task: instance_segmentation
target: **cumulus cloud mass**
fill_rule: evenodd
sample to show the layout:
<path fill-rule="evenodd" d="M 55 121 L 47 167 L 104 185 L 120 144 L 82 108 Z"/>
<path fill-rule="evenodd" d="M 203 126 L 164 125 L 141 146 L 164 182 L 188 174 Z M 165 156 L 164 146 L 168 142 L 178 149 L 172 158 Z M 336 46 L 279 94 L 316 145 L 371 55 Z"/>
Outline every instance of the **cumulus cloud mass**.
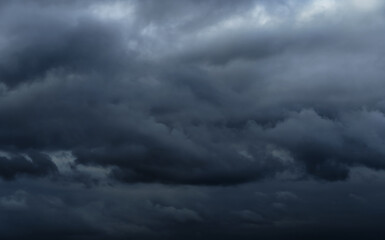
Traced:
<path fill-rule="evenodd" d="M 117 239 L 383 239 L 385 235 L 383 219 L 385 215 L 383 187 L 385 180 L 385 2 L 381 0 L 133 0 L 34 0 L 1 0 L 0 5 L 0 185 L 0 239 L 61 239 L 66 240 Z"/>

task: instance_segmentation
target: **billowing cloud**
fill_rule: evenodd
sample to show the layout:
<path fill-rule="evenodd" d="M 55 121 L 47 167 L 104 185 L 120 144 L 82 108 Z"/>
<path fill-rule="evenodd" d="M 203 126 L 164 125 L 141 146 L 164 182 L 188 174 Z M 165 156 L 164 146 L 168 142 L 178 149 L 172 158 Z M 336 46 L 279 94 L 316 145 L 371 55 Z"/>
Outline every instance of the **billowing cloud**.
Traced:
<path fill-rule="evenodd" d="M 311 207 L 321 207 L 322 203 L 303 192 L 314 184 L 320 189 L 323 183 L 334 186 L 331 199 L 338 201 L 338 183 L 353 187 L 357 169 L 365 176 L 385 169 L 383 145 L 385 141 L 384 68 L 384 5 L 382 1 L 331 0 L 281 1 L 248 0 L 236 1 L 147 0 L 107 1 L 50 1 L 41 0 L 33 2 L 0 1 L 0 176 L 7 187 L 0 197 L 0 208 L 11 217 L 5 237 L 23 237 L 15 231 L 18 217 L 26 217 L 24 228 L 29 234 L 48 238 L 44 225 L 50 226 L 52 234 L 64 231 L 63 239 L 116 238 L 139 237 L 145 239 L 174 237 L 195 238 L 185 233 L 192 231 L 207 238 L 219 235 L 230 238 L 266 236 L 276 227 L 280 229 L 274 237 L 280 238 L 293 229 L 303 228 L 301 237 L 309 237 L 312 229 L 320 227 L 319 237 L 337 225 L 344 235 L 348 226 L 342 224 L 347 218 L 334 219 L 328 223 L 326 214 Z M 362 192 L 346 192 L 346 209 L 369 202 Z M 121 196 L 126 189 L 133 186 L 143 196 L 123 207 L 125 201 L 136 194 Z M 275 187 L 272 192 L 255 190 L 260 183 L 266 189 L 278 182 L 291 185 L 286 188 Z M 375 212 L 353 212 L 354 225 L 358 227 L 359 217 Z M 46 212 L 41 223 L 28 224 L 41 212 Z M 195 194 L 199 195 L 199 205 L 187 199 Z M 47 220 L 58 214 L 65 215 L 53 223 Z M 232 194 L 240 194 L 240 199 L 231 204 Z M 157 188 L 164 190 L 153 195 L 142 191 L 153 191 Z M 370 223 L 361 226 L 364 231 L 371 229 Z M 55 184 L 68 190 L 53 190 Z M 96 201 L 105 191 L 109 196 Z M 174 202 L 170 196 L 181 198 L 180 202 Z M 79 194 L 83 186 L 90 192 Z M 226 234 L 220 234 L 218 229 L 227 229 Z M 335 210 L 329 201 L 326 206 Z"/>
<path fill-rule="evenodd" d="M 56 173 L 57 169 L 56 165 L 53 163 L 48 155 L 39 153 L 32 152 L 27 155 L 18 155 L 9 157 L 5 156 L 0 157 L 0 176 L 4 179 L 9 180 L 13 179 L 19 175 L 39 176 L 43 176 L 52 173 Z"/>
<path fill-rule="evenodd" d="M 348 136 L 353 124 L 366 124 L 365 116 L 362 123 L 352 123 L 349 116 L 382 114 L 380 43 L 383 35 L 379 20 L 378 8 L 364 7 L 352 0 L 343 4 L 332 1 L 309 1 L 303 6 L 297 3 L 243 1 L 236 5 L 228 1 L 220 5 L 216 1 L 195 3 L 188 1 L 182 3 L 170 1 L 161 4 L 150 1 L 107 2 L 99 1 L 93 3 L 77 2 L 52 4 L 43 1 L 37 4 L 8 3 L 3 6 L 0 74 L 3 87 L 0 106 L 2 128 L 0 142 L 4 150 L 71 151 L 77 164 L 113 167 L 111 175 L 126 182 L 160 182 L 190 184 L 234 184 L 256 180 L 285 171 L 304 167 L 305 173 L 325 179 L 333 180 L 346 179 L 350 165 L 383 168 L 380 159 L 382 154 L 378 144 L 370 149 L 364 148 L 372 139 L 357 139 L 361 147 L 358 154 L 350 155 L 351 148 L 358 149 L 349 139 L 362 136 Z M 289 162 L 277 157 L 276 151 L 284 151 L 293 161 Z M 358 40 L 360 35 L 374 33 L 367 38 Z M 365 16 L 369 24 L 363 27 L 361 21 Z M 343 11 L 345 15 L 337 18 L 336 11 Z M 316 21 L 327 16 L 323 23 Z M 335 23 L 329 27 L 329 20 Z"/>

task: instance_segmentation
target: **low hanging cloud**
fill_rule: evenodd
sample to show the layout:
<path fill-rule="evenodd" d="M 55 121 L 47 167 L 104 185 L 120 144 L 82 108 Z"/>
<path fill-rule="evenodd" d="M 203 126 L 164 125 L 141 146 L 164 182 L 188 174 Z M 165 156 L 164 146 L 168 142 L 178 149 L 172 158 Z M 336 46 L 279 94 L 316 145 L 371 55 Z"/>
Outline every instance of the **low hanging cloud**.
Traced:
<path fill-rule="evenodd" d="M 384 169 L 383 159 L 383 82 L 382 43 L 384 38 L 382 4 L 376 0 L 366 4 L 355 1 L 306 1 L 305 5 L 300 2 L 262 1 L 218 2 L 166 1 L 160 5 L 154 1 L 97 1 L 93 2 L 77 1 L 51 3 L 44 1 L 23 5 L 19 2 L 3 1 L 1 9 L 0 79 L 1 83 L 0 122 L 0 146 L 3 151 L 21 155 L 27 151 L 44 152 L 67 151 L 74 156 L 74 165 L 98 166 L 112 169 L 109 176 L 124 182 L 156 182 L 177 184 L 230 185 L 272 178 L 285 172 L 291 172 L 299 178 L 308 177 L 329 180 L 343 180 L 348 178 L 350 167 L 363 166 L 375 169 Z M 21 174 L 42 176 L 54 169 L 47 158 L 44 162 L 17 157 L 3 160 L 0 168 L 4 168 L 4 178 L 11 179 Z"/>
<path fill-rule="evenodd" d="M 6 180 L 11 180 L 21 175 L 33 176 L 37 177 L 40 176 L 44 176 L 49 174 L 53 174 L 57 172 L 57 168 L 48 155 L 36 152 L 32 152 L 27 155 L 19 155 L 8 157 L 0 157 L 0 177 Z"/>
<path fill-rule="evenodd" d="M 127 0 L 5 1 L 0 4 L 0 239 L 13 239 L 116 240 L 125 239 L 375 239 L 383 238 L 385 150 L 385 85 L 384 81 L 385 5 L 381 0 L 238 0 Z"/>

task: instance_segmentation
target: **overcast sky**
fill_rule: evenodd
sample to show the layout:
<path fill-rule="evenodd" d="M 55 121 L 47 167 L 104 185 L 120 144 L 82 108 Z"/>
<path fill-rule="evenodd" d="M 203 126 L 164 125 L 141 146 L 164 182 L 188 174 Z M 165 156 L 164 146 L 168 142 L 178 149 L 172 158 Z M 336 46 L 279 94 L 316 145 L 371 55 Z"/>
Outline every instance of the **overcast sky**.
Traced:
<path fill-rule="evenodd" d="M 56 0 L 0 0 L 0 239 L 112 240 L 235 239 L 385 239 L 385 1 L 378 0 Z"/>

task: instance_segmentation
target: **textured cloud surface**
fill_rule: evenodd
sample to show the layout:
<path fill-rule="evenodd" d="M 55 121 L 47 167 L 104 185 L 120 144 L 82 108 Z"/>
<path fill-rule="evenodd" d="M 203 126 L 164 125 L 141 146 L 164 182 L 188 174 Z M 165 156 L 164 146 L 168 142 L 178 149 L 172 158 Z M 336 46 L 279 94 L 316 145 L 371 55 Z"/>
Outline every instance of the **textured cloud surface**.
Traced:
<path fill-rule="evenodd" d="M 253 239 L 257 237 L 277 239 L 342 239 L 381 238 L 384 196 L 378 192 L 384 182 L 385 158 L 385 61 L 385 4 L 379 0 L 360 1 L 356 0 L 246 0 L 236 1 L 204 0 L 50 1 L 20 1 L 0 1 L 0 176 L 4 191 L 0 191 L 0 235 L 7 239 L 23 239 L 31 236 L 41 239 L 214 239 Z"/>

